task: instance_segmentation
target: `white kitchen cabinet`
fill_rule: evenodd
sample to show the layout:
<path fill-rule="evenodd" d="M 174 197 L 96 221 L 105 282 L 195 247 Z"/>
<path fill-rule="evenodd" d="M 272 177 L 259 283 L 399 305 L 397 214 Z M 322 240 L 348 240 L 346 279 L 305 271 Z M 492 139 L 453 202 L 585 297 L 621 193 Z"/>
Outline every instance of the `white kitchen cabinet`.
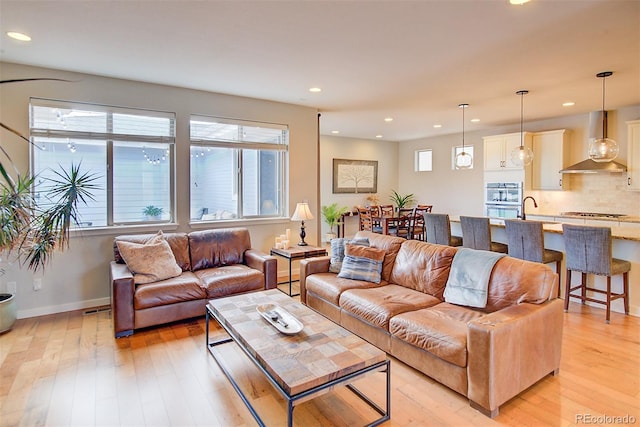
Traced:
<path fill-rule="evenodd" d="M 531 168 L 531 190 L 563 190 L 567 189 L 567 180 L 563 180 L 563 175 L 558 172 L 568 166 L 567 161 L 569 157 L 570 142 L 569 137 L 569 131 L 565 129 L 556 130 L 533 133 L 531 139 L 531 145 L 534 156 Z"/>
<path fill-rule="evenodd" d="M 521 133 L 517 133 L 489 136 L 483 138 L 484 146 L 484 171 L 523 170 L 523 167 L 513 163 L 511 159 L 511 152 L 516 148 L 520 146 L 521 140 Z M 524 145 L 530 147 L 531 145 L 531 133 L 525 132 L 523 136 Z"/>
<path fill-rule="evenodd" d="M 627 122 L 628 129 L 628 139 L 627 144 L 628 144 L 627 167 L 627 187 L 629 190 L 640 191 L 640 120 L 636 120 Z"/>

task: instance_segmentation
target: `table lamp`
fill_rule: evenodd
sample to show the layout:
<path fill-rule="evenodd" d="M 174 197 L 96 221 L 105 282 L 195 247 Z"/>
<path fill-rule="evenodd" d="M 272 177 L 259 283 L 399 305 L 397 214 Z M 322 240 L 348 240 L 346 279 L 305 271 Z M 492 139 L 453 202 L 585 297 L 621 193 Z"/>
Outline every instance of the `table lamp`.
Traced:
<path fill-rule="evenodd" d="M 291 218 L 292 221 L 301 221 L 300 236 L 300 242 L 297 244 L 300 246 L 305 246 L 309 245 L 304 241 L 306 235 L 304 221 L 306 220 L 310 220 L 314 218 L 310 210 L 307 202 L 303 202 L 301 203 L 297 203 L 296 209 Z"/>

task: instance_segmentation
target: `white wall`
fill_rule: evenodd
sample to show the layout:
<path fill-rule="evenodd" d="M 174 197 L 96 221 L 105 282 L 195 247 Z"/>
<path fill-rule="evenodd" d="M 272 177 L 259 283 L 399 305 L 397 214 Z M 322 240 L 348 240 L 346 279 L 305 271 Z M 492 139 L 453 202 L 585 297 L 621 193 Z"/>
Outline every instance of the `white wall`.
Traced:
<path fill-rule="evenodd" d="M 176 112 L 177 119 L 176 164 L 177 226 L 161 228 L 167 231 L 174 229 L 187 232 L 193 230 L 189 223 L 189 114 L 198 114 L 288 124 L 290 131 L 290 177 L 283 191 L 289 195 L 289 210 L 291 214 L 297 201 L 307 199 L 316 218 L 320 218 L 318 190 L 317 110 L 312 108 L 172 87 L 6 63 L 0 63 L 0 76 L 1 80 L 40 77 L 69 79 L 73 82 L 32 82 L 0 85 L 0 121 L 15 128 L 24 134 L 28 134 L 29 96 Z M 2 279 L 1 292 L 9 281 L 18 281 L 17 301 L 19 318 L 95 306 L 109 303 L 109 261 L 113 258 L 112 244 L 114 235 L 156 231 L 157 227 L 149 226 L 98 232 L 87 230 L 72 238 L 70 250 L 55 255 L 45 272 L 35 274 L 42 279 L 42 291 L 32 291 L 33 273 L 14 264 Z M 243 222 L 239 224 L 250 228 L 253 246 L 268 252 L 276 235 L 282 234 L 286 228 L 296 229 L 298 224 L 284 219 L 272 221 Z M 28 170 L 29 151 L 27 145 L 5 131 L 1 131 L 2 144 L 22 173 Z M 309 241 L 317 241 L 317 224 L 314 220 L 309 222 L 307 229 Z"/>
<path fill-rule="evenodd" d="M 398 187 L 403 191 L 416 193 L 418 199 L 434 205 L 433 211 L 453 215 L 483 215 L 483 148 L 482 137 L 520 131 L 519 123 L 481 131 L 465 132 L 465 144 L 474 146 L 474 168 L 470 170 L 451 170 L 451 151 L 453 146 L 462 145 L 460 133 L 399 143 Z M 616 212 L 640 216 L 640 192 L 626 191 L 626 174 L 565 175 L 563 179 L 569 179 L 570 191 L 545 191 L 527 192 L 538 200 L 539 210 L 528 209 L 530 213 L 554 213 L 573 210 Z M 559 129 L 571 129 L 571 154 L 569 165 L 587 158 L 588 146 L 587 138 L 589 123 L 588 114 L 583 114 L 525 123 L 524 130 L 532 132 Z M 616 160 L 625 165 L 627 161 L 627 127 L 625 121 L 640 119 L 640 105 L 635 105 L 610 112 L 608 136 L 616 140 L 620 146 L 620 154 Z M 415 150 L 433 148 L 433 172 L 414 172 L 413 161 Z"/>
<path fill-rule="evenodd" d="M 378 161 L 377 194 L 381 204 L 392 203 L 389 199 L 392 189 L 402 192 L 405 190 L 398 190 L 398 143 L 385 141 L 360 139 L 331 136 L 320 136 L 320 183 L 321 205 L 328 205 L 335 203 L 352 209 L 358 206 L 364 206 L 369 204 L 366 199 L 369 194 L 334 194 L 332 182 L 333 176 L 333 159 L 367 160 Z M 358 226 L 357 217 L 346 218 L 345 234 L 351 237 L 357 230 Z M 329 227 L 321 217 L 322 229 L 322 236 L 329 231 Z"/>

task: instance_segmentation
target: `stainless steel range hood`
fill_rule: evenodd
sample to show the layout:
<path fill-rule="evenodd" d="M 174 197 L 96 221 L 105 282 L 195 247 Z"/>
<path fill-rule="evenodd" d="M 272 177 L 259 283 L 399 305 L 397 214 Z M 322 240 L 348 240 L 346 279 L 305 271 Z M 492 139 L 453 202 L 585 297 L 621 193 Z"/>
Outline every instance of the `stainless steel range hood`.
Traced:
<path fill-rule="evenodd" d="M 619 173 L 626 172 L 627 169 L 625 165 L 614 161 L 606 162 L 596 162 L 590 159 L 587 159 L 561 170 L 560 173 L 581 173 L 585 174 L 590 173 Z"/>
<path fill-rule="evenodd" d="M 580 173 L 584 174 L 591 173 L 622 173 L 627 171 L 626 165 L 613 161 L 607 162 L 596 162 L 590 159 L 585 160 L 558 171 L 561 173 Z M 602 137 L 602 136 L 607 134 L 607 111 L 596 111 L 589 114 L 589 140 Z"/>

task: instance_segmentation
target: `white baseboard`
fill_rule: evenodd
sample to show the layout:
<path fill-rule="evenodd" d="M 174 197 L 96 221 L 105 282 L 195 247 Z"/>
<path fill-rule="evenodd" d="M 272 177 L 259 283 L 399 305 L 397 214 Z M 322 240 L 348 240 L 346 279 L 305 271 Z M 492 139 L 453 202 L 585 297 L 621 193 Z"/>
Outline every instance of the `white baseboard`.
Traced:
<path fill-rule="evenodd" d="M 19 310 L 17 313 L 17 318 L 20 319 L 41 316 L 65 312 L 109 305 L 112 304 L 109 297 L 104 298 L 101 298 L 90 300 L 81 301 L 59 305 L 42 307 L 28 310 Z"/>

